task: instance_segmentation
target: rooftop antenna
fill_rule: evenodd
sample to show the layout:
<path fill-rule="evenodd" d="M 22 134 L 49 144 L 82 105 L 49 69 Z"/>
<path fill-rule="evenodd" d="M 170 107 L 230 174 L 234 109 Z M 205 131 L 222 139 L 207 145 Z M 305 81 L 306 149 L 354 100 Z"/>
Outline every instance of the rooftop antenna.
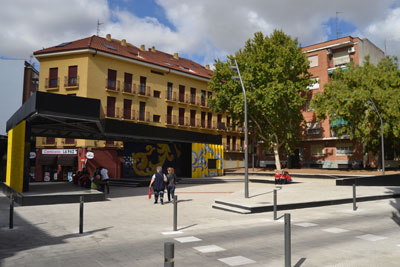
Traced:
<path fill-rule="evenodd" d="M 339 32 L 339 14 L 344 12 L 340 12 L 336 11 L 336 34 L 337 40 L 340 36 L 341 32 Z"/>
<path fill-rule="evenodd" d="M 97 21 L 97 36 L 99 36 L 100 30 L 100 25 L 104 24 L 105 23 L 100 23 L 99 18 Z"/>

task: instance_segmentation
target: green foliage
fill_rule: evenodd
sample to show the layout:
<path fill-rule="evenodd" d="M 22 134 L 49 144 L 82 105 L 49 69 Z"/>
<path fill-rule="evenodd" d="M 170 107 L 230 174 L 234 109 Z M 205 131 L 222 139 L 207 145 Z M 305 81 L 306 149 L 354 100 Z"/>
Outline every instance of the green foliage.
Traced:
<path fill-rule="evenodd" d="M 332 79 L 324 88 L 324 92 L 316 95 L 311 103 L 311 107 L 316 111 L 318 119 L 325 119 L 329 118 L 331 123 L 336 119 L 344 120 L 346 123 L 334 127 L 340 137 L 343 134 L 348 134 L 352 140 L 356 140 L 366 145 L 367 151 L 377 152 L 380 151 L 380 130 L 381 130 L 379 117 L 372 107 L 367 101 L 371 99 L 375 104 L 382 118 L 384 127 L 384 136 L 388 143 L 395 144 L 399 144 L 397 140 L 400 135 L 400 124 L 398 123 L 400 118 L 400 74 L 397 62 L 397 58 L 388 57 L 384 58 L 375 66 L 369 62 L 369 58 L 367 56 L 362 66 L 356 66 L 352 63 L 346 71 L 338 70 L 334 73 Z"/>
<path fill-rule="evenodd" d="M 293 39 L 279 30 L 275 30 L 269 37 L 264 35 L 260 32 L 254 33 L 254 38 L 247 41 L 244 48 L 229 56 L 227 61 L 216 60 L 214 74 L 208 86 L 215 92 L 215 97 L 211 102 L 211 108 L 217 112 L 229 111 L 233 121 L 237 125 L 242 125 L 244 120 L 244 100 L 242 88 L 240 82 L 232 80 L 232 76 L 238 76 L 232 72 L 228 66 L 235 66 L 234 59 L 236 59 L 241 73 L 247 96 L 248 105 L 249 128 L 268 144 L 273 143 L 279 147 L 285 146 L 290 152 L 301 137 L 299 127 L 304 120 L 300 110 L 304 104 L 308 85 L 310 85 L 309 62 L 303 53 L 297 39 Z"/>

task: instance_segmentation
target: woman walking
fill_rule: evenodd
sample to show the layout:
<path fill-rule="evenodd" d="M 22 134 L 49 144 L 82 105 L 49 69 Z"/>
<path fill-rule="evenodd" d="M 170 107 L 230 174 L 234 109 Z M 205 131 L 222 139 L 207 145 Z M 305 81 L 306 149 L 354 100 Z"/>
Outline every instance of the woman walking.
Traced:
<path fill-rule="evenodd" d="M 176 198 L 175 197 L 175 193 L 176 181 L 177 180 L 176 176 L 174 172 L 174 168 L 170 167 L 169 166 L 168 171 L 167 177 L 168 183 L 167 189 L 168 195 L 168 199 L 169 203 L 171 200 L 171 196 L 172 194 L 172 199 Z"/>
<path fill-rule="evenodd" d="M 160 167 L 159 165 L 157 168 L 157 173 L 155 173 L 152 177 L 149 187 L 153 187 L 154 194 L 155 198 L 155 200 L 154 204 L 157 204 L 158 200 L 158 196 L 160 196 L 160 201 L 163 206 L 163 198 L 165 187 L 165 185 L 167 181 L 167 177 L 163 174 L 161 165 Z"/>

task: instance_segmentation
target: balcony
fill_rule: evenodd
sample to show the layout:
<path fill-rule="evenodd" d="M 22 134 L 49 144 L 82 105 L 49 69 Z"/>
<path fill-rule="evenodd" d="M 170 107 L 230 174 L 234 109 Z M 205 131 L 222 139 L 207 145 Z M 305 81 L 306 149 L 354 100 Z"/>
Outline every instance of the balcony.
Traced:
<path fill-rule="evenodd" d="M 122 117 L 120 113 L 120 109 L 117 107 L 118 108 L 112 107 L 110 107 L 106 106 L 106 117 L 109 118 L 118 118 Z"/>
<path fill-rule="evenodd" d="M 46 78 L 45 81 L 45 88 L 47 91 L 58 90 L 59 88 L 59 78 L 52 79 L 48 78 Z"/>
<path fill-rule="evenodd" d="M 168 125 L 177 125 L 177 119 L 176 115 L 167 114 L 166 117 L 165 124 Z"/>
<path fill-rule="evenodd" d="M 189 104 L 192 105 L 198 105 L 199 103 L 200 102 L 196 101 L 197 99 L 195 95 L 192 94 L 191 93 L 190 98 Z"/>
<path fill-rule="evenodd" d="M 117 81 L 106 79 L 105 82 L 106 82 L 105 89 L 107 92 L 114 92 L 116 93 L 120 91 L 120 82 L 119 80 Z"/>
<path fill-rule="evenodd" d="M 181 93 L 179 93 L 179 96 L 178 101 L 180 104 L 184 104 L 185 102 L 185 94 Z"/>
<path fill-rule="evenodd" d="M 166 101 L 175 102 L 177 101 L 177 96 L 176 98 L 177 93 L 175 92 L 173 92 L 166 90 L 166 94 L 164 95 L 166 95 L 165 99 Z"/>
<path fill-rule="evenodd" d="M 138 95 L 139 97 L 143 97 L 146 98 L 150 97 L 151 93 L 151 89 L 150 86 L 145 87 L 142 83 L 139 88 Z"/>
<path fill-rule="evenodd" d="M 226 130 L 226 128 L 225 123 L 219 122 L 217 124 L 217 129 L 220 130 Z"/>
<path fill-rule="evenodd" d="M 136 84 L 128 83 L 124 82 L 123 84 L 123 86 L 124 84 L 122 93 L 124 94 L 131 95 L 135 95 L 136 93 Z"/>
<path fill-rule="evenodd" d="M 150 122 L 150 112 L 140 111 L 136 111 L 138 116 L 137 117 L 138 122 Z"/>
<path fill-rule="evenodd" d="M 79 87 L 79 76 L 75 77 L 72 77 L 64 76 L 64 86 L 66 90 L 71 90 L 80 88 Z"/>
<path fill-rule="evenodd" d="M 200 106 L 204 108 L 208 108 L 208 104 L 205 98 L 197 97 L 196 100 L 197 98 L 197 103 L 201 105 Z"/>

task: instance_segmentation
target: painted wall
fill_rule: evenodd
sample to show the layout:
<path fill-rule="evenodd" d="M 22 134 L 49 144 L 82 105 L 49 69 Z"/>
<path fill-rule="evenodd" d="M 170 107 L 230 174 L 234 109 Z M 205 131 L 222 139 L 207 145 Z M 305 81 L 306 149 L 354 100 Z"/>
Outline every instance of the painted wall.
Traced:
<path fill-rule="evenodd" d="M 223 175 L 224 164 L 224 160 L 223 145 L 211 145 L 207 144 L 193 143 L 192 146 L 192 178 L 197 178 Z M 216 169 L 209 169 L 209 159 L 216 159 Z"/>
<path fill-rule="evenodd" d="M 164 173 L 167 173 L 167 167 L 173 167 L 177 176 L 180 177 L 188 177 L 188 173 L 187 171 L 189 163 L 185 163 L 185 158 L 189 157 L 190 152 L 187 148 L 191 144 L 175 143 L 149 143 L 125 142 L 124 145 L 123 158 L 124 156 L 123 165 L 123 178 L 145 177 L 149 177 L 156 172 L 156 166 L 162 166 Z"/>

